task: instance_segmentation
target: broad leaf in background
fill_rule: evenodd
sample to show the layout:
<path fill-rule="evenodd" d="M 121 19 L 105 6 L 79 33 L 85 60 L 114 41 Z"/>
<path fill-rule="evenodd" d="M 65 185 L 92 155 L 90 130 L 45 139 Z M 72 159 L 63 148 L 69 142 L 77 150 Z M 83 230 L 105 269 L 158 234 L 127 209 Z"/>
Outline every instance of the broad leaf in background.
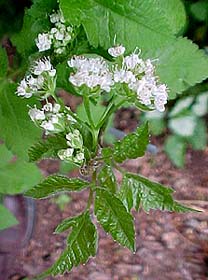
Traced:
<path fill-rule="evenodd" d="M 29 196 L 37 199 L 38 198 L 45 198 L 56 193 L 66 191 L 79 191 L 83 189 L 89 185 L 89 182 L 76 178 L 69 178 L 65 176 L 61 175 L 53 175 L 49 176 L 42 182 L 30 189 L 24 195 Z"/>
<path fill-rule="evenodd" d="M 0 46 L 0 78 L 2 78 L 6 76 L 8 68 L 8 60 L 6 50 L 4 49 Z"/>
<path fill-rule="evenodd" d="M 91 222 L 89 211 L 88 211 L 76 218 L 70 226 L 72 226 L 72 230 L 68 238 L 67 242 L 67 246 L 63 253 L 50 270 L 50 273 L 54 276 L 58 274 L 62 274 L 67 271 L 70 271 L 73 267 L 77 266 L 81 263 L 86 263 L 90 257 L 95 256 L 97 249 L 97 243 L 98 239 L 97 232 L 95 225 Z"/>
<path fill-rule="evenodd" d="M 194 44 L 189 40 L 185 38 L 178 38 L 177 40 L 166 46 L 157 52 L 155 56 L 158 60 L 158 64 L 156 68 L 156 71 L 162 82 L 166 83 L 170 91 L 169 97 L 174 98 L 178 94 L 182 93 L 183 91 L 196 84 L 201 82 L 208 77 L 208 58 L 203 51 L 198 49 L 198 46 Z"/>
<path fill-rule="evenodd" d="M 182 137 L 187 137 L 192 136 L 197 125 L 197 120 L 198 118 L 194 115 L 190 113 L 188 113 L 188 114 L 173 118 L 170 119 L 168 123 L 168 127 L 172 130 L 172 132 Z"/>
<path fill-rule="evenodd" d="M 148 121 L 149 127 L 150 132 L 154 135 L 160 135 L 166 127 L 165 120 L 164 121 L 165 114 L 157 111 L 153 111 L 151 112 L 147 112 L 143 115 L 142 119 L 144 119 L 144 121 Z"/>
<path fill-rule="evenodd" d="M 128 159 L 132 159 L 143 156 L 145 153 L 149 140 L 148 123 L 146 123 L 141 126 L 133 133 L 129 134 L 126 136 L 121 140 L 115 143 L 113 149 L 112 154 L 115 161 L 120 163 Z"/>
<path fill-rule="evenodd" d="M 50 28 L 49 14 L 51 13 L 53 9 L 56 9 L 57 5 L 57 1 L 55 0 L 35 0 L 33 4 L 30 9 L 26 10 L 24 17 L 23 24 L 22 28 L 20 32 L 13 35 L 11 39 L 12 39 L 12 43 L 17 47 L 17 51 L 22 55 L 25 56 L 25 57 L 33 52 L 37 51 L 37 49 L 35 45 L 35 40 L 38 34 L 49 30 Z"/>
<path fill-rule="evenodd" d="M 126 210 L 123 204 L 116 196 L 104 189 L 97 188 L 96 192 L 95 205 L 95 213 L 98 221 L 102 226 L 106 232 L 108 232 L 112 235 L 113 239 L 120 243 L 122 245 L 128 248 L 133 251 L 135 250 L 135 235 L 133 222 L 133 218 Z"/>
<path fill-rule="evenodd" d="M 21 99 L 15 95 L 16 85 L 14 84 L 10 84 L 5 81 L 1 81 L 0 88 L 0 124 L 1 122 L 0 131 L 0 138 L 4 141 L 7 148 L 20 158 L 26 160 L 28 159 L 27 150 L 39 137 L 40 139 L 41 132 L 38 128 L 34 126 L 28 115 L 28 105 L 32 106 L 35 102 L 33 98 L 30 98 L 30 100 Z"/>
<path fill-rule="evenodd" d="M 0 230 L 3 230 L 7 228 L 15 225 L 19 223 L 18 222 L 14 215 L 7 209 L 4 205 L 0 204 Z"/>
<path fill-rule="evenodd" d="M 167 22 L 168 22 L 171 29 L 173 33 L 177 35 L 179 33 L 184 29 L 186 22 L 186 14 L 184 5 L 181 0 L 159 0 L 161 1 L 156 1 L 156 3 L 161 11 L 163 11 L 163 15 L 167 18 Z"/>
<path fill-rule="evenodd" d="M 196 3 L 191 4 L 190 9 L 191 12 L 196 19 L 200 21 L 204 21 L 208 20 L 208 2 L 205 0 L 198 0 L 200 1 L 196 1 Z"/>
<path fill-rule="evenodd" d="M 204 120 L 199 118 L 197 120 L 197 124 L 195 128 L 194 132 L 192 136 L 188 138 L 188 140 L 191 144 L 193 149 L 198 150 L 202 150 L 206 148 L 207 142 L 207 126 Z"/>
<path fill-rule="evenodd" d="M 184 167 L 185 157 L 186 149 L 187 145 L 184 139 L 176 135 L 170 135 L 172 136 L 168 136 L 165 142 L 165 151 L 171 160 L 176 166 L 181 168 Z"/>
<path fill-rule="evenodd" d="M 0 163 L 0 168 L 1 168 L 8 164 L 9 161 L 13 158 L 13 154 L 8 150 L 4 144 L 1 144 L 0 147 L 0 156 L 1 156 L 0 160 L 1 158 Z"/>
<path fill-rule="evenodd" d="M 92 46 L 96 47 L 100 46 L 106 49 L 113 45 L 115 36 L 116 34 L 116 42 L 124 45 L 128 51 L 132 51 L 137 47 L 141 48 L 143 51 L 154 50 L 173 40 L 172 34 L 179 28 L 178 19 L 176 22 L 173 16 L 170 16 L 170 21 L 168 14 L 171 9 L 171 13 L 178 11 L 178 17 L 183 17 L 184 13 L 184 9 L 178 9 L 178 0 L 174 1 L 176 5 L 171 4 L 169 8 L 167 3 L 166 5 L 167 9 L 163 9 L 163 2 L 161 5 L 159 1 L 148 0 L 144 1 L 140 0 L 128 1 L 122 0 L 118 1 L 102 0 L 88 0 L 84 1 L 78 0 L 60 0 L 60 5 L 66 20 L 73 24 L 78 25 L 82 24 L 87 35 L 89 41 Z"/>
<path fill-rule="evenodd" d="M 39 170 L 35 164 L 31 163 L 27 163 L 20 160 L 15 160 L 17 161 L 10 162 L 6 164 L 1 168 L 0 169 L 0 193 L 7 194 L 11 194 L 9 195 L 21 193 L 27 190 L 31 187 L 39 182 L 41 178 L 41 174 Z"/>
<path fill-rule="evenodd" d="M 130 173 L 126 173 L 124 177 L 122 183 L 119 195 L 120 199 L 122 200 L 128 211 L 132 208 L 138 209 L 141 206 L 147 213 L 151 209 L 167 210 L 168 211 L 183 212 L 192 211 L 192 209 L 182 205 L 177 202 L 173 200 L 172 196 L 173 190 L 170 188 L 165 187 L 159 183 L 153 182 L 144 177 Z"/>

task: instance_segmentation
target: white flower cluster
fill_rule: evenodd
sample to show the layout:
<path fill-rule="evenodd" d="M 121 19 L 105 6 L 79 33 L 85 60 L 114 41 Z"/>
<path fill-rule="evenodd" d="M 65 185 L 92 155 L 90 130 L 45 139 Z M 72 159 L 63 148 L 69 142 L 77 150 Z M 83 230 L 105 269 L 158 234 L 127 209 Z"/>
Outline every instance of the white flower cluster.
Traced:
<path fill-rule="evenodd" d="M 78 87 L 85 85 L 91 89 L 98 87 L 103 90 L 107 92 L 111 91 L 111 87 L 114 83 L 113 80 L 113 76 L 110 70 L 108 65 L 104 59 L 100 57 L 96 58 L 87 58 L 83 56 L 76 56 L 69 60 L 68 63 L 69 67 L 75 68 L 78 71 L 74 74 L 71 74 L 69 80 L 72 84 Z"/>
<path fill-rule="evenodd" d="M 67 134 L 66 137 L 68 148 L 66 149 L 62 149 L 58 151 L 58 155 L 61 160 L 63 160 L 75 163 L 76 164 L 80 165 L 83 163 L 84 159 L 84 152 L 82 135 L 80 133 L 78 129 L 75 129 L 74 131 Z"/>
<path fill-rule="evenodd" d="M 30 108 L 29 113 L 28 113 L 32 121 L 37 125 L 44 129 L 47 135 L 51 133 L 59 133 L 65 131 L 67 124 L 69 125 L 70 122 L 75 122 L 75 120 L 66 112 L 61 111 L 61 107 L 60 105 L 56 103 L 54 104 L 50 103 L 46 103 L 41 110 L 36 108 L 36 105 L 34 108 Z M 67 108 L 65 109 L 69 110 L 71 109 Z"/>
<path fill-rule="evenodd" d="M 46 98 L 52 94 L 54 93 L 56 85 L 56 71 L 53 67 L 51 63 L 49 58 L 44 58 L 35 62 L 35 66 L 31 69 L 31 73 L 28 75 L 22 80 L 17 88 L 17 95 L 22 97 L 29 98 L 34 95 L 39 96 L 42 98 Z"/>
<path fill-rule="evenodd" d="M 140 103 L 145 105 L 151 109 L 155 109 L 161 112 L 165 110 L 165 105 L 167 102 L 167 88 L 165 84 L 160 84 L 157 77 L 155 75 L 155 70 L 151 60 L 150 59 L 144 60 L 135 52 L 128 56 L 124 57 L 125 48 L 122 45 L 113 47 L 108 50 L 109 54 L 115 58 L 119 57 L 119 61 L 116 60 L 111 66 L 102 58 L 87 58 L 83 56 L 76 56 L 69 60 L 68 63 L 69 67 L 75 68 L 76 72 L 70 75 L 69 80 L 74 86 L 79 87 L 84 85 L 94 91 L 98 88 L 107 92 L 114 88 L 119 84 L 126 84 L 129 91 L 135 94 Z M 122 60 L 122 64 L 118 62 Z"/>
<path fill-rule="evenodd" d="M 40 33 L 35 41 L 37 46 L 39 50 L 39 52 L 42 52 L 48 50 L 52 47 L 54 48 L 54 52 L 58 54 L 61 54 L 65 52 L 66 47 L 71 40 L 73 36 L 73 29 L 71 26 L 67 26 L 66 27 L 64 18 L 60 10 L 56 12 L 58 13 L 54 13 L 50 15 L 50 20 L 51 22 L 54 26 L 49 32 L 45 33 Z"/>

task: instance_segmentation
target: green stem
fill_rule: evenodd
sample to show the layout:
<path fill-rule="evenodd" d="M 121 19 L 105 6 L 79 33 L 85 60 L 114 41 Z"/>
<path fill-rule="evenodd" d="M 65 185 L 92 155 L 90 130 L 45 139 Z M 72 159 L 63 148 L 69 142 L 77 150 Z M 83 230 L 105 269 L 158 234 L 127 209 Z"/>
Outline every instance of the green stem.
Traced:
<path fill-rule="evenodd" d="M 83 96 L 84 105 L 85 109 L 89 122 L 93 129 L 94 128 L 95 128 L 94 122 L 92 118 L 90 107 L 90 103 L 89 98 L 86 94 Z"/>
<path fill-rule="evenodd" d="M 86 209 L 89 210 L 93 200 L 93 190 L 91 186 L 89 195 Z M 93 187 L 96 183 L 96 180 L 97 174 L 95 170 L 92 175 L 92 185 Z"/>

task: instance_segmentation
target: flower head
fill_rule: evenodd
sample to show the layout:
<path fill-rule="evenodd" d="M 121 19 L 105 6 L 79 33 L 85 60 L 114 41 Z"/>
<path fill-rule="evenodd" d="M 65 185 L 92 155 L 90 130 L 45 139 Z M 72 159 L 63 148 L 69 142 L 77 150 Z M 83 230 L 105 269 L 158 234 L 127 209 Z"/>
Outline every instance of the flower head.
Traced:
<path fill-rule="evenodd" d="M 46 33 L 42 33 L 42 34 L 40 33 L 35 41 L 37 46 L 39 50 L 39 52 L 45 51 L 50 49 L 51 48 L 52 40 L 50 34 Z"/>
<path fill-rule="evenodd" d="M 124 54 L 125 50 L 125 49 L 126 48 L 121 45 L 117 46 L 116 46 L 108 49 L 108 53 L 112 56 L 114 57 L 118 57 Z"/>

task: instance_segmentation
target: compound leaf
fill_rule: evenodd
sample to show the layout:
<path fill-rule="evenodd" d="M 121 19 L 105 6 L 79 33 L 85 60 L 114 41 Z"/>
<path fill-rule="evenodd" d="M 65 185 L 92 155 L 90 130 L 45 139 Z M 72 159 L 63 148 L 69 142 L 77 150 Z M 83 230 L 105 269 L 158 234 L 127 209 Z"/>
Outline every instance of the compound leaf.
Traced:
<path fill-rule="evenodd" d="M 72 226 L 72 230 L 68 238 L 67 246 L 63 253 L 50 270 L 50 273 L 54 276 L 58 274 L 62 274 L 67 271 L 71 271 L 72 267 L 77 266 L 81 263 L 86 263 L 91 256 L 95 256 L 97 249 L 97 238 L 98 240 L 97 231 L 95 226 L 91 221 L 89 212 L 87 211 L 81 215 L 76 220 Z"/>
<path fill-rule="evenodd" d="M 122 183 L 121 189 L 119 195 L 127 209 L 129 210 L 132 208 L 138 209 L 140 205 L 147 213 L 151 209 L 167 210 L 168 211 L 182 212 L 193 211 L 193 209 L 184 206 L 173 200 L 172 196 L 173 190 L 170 188 L 165 187 L 159 183 L 153 182 L 144 177 L 135 174 L 127 173 L 124 177 Z"/>
<path fill-rule="evenodd" d="M 90 184 L 86 181 L 80 179 L 74 178 L 69 178 L 65 176 L 61 175 L 53 175 L 49 176 L 42 182 L 30 189 L 24 195 L 29 196 L 37 199 L 40 198 L 45 198 L 56 193 L 66 191 L 79 191 L 86 187 L 86 186 Z"/>
<path fill-rule="evenodd" d="M 106 164 L 107 165 L 102 166 L 102 167 L 99 172 L 98 178 L 102 187 L 107 188 L 110 192 L 115 193 L 117 188 L 116 179 L 111 166 Z"/>
<path fill-rule="evenodd" d="M 144 155 L 149 141 L 148 124 L 149 123 L 146 123 L 141 126 L 133 133 L 130 134 L 126 136 L 121 140 L 117 142 L 114 144 L 113 153 L 113 157 L 115 161 L 120 163 L 126 160 L 127 159 L 132 159 L 143 156 Z"/>
<path fill-rule="evenodd" d="M 29 159 L 32 162 L 39 160 L 45 156 L 46 154 L 54 155 L 56 156 L 56 152 L 61 149 L 67 148 L 66 139 L 61 135 L 56 135 L 52 137 L 49 137 L 45 140 L 41 140 L 30 147 L 28 151 Z"/>
<path fill-rule="evenodd" d="M 117 241 L 122 245 L 128 248 L 133 251 L 135 250 L 135 235 L 132 215 L 128 213 L 122 202 L 114 195 L 105 189 L 101 189 L 97 188 L 96 192 L 95 205 L 95 213 L 98 220 L 106 232 L 108 232 L 112 235 L 113 239 Z"/>

